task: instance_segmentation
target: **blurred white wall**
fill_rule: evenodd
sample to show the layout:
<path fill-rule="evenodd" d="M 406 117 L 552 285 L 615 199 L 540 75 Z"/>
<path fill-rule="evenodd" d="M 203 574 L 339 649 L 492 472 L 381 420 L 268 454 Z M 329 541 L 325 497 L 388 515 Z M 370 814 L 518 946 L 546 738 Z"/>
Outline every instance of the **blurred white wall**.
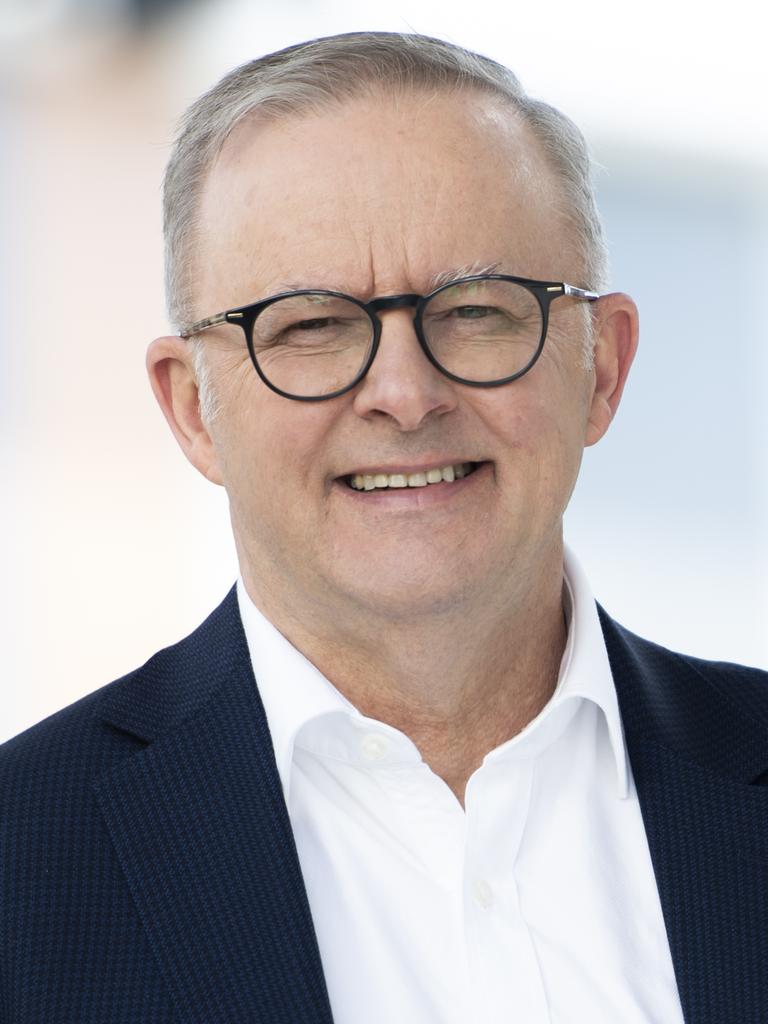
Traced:
<path fill-rule="evenodd" d="M 159 187 L 175 120 L 192 99 L 238 62 L 313 35 L 370 27 L 434 33 L 483 51 L 515 68 L 529 90 L 561 107 L 583 127 L 601 164 L 599 190 L 613 256 L 613 286 L 632 292 L 641 306 L 642 346 L 618 417 L 607 438 L 588 453 L 566 525 L 602 603 L 629 627 L 670 646 L 704 656 L 768 665 L 768 488 L 766 484 L 768 331 L 764 298 L 768 256 L 768 141 L 762 108 L 768 89 L 759 33 L 747 31 L 753 7 L 744 0 L 723 6 L 648 3 L 642 8 L 597 2 L 581 9 L 557 0 L 547 6 L 477 3 L 465 8 L 417 0 L 405 5 L 286 2 L 280 8 L 239 0 L 197 5 L 140 34 L 105 16 L 90 20 L 71 3 L 38 4 L 40 19 L 31 25 L 0 18 L 0 111 L 4 139 L 0 178 L 0 295 L 2 302 L 0 405 L 5 673 L 0 695 L 0 740 L 135 666 L 194 627 L 224 594 L 237 572 L 224 495 L 188 468 L 153 402 L 142 364 L 149 339 L 164 331 Z"/>

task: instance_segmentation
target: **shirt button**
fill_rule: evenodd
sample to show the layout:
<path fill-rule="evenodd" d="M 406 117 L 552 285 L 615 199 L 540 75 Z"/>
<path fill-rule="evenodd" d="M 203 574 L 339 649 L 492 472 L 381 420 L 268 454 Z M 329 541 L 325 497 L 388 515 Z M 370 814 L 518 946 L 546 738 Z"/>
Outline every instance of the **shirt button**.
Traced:
<path fill-rule="evenodd" d="M 387 739 L 378 734 L 372 733 L 364 736 L 361 741 L 361 750 L 365 758 L 370 761 L 380 761 L 386 757 L 389 745 Z"/>
<path fill-rule="evenodd" d="M 478 879 L 474 882 L 473 889 L 473 894 L 476 901 L 479 905 L 485 908 L 489 908 L 494 903 L 494 896 L 493 891 L 489 883 L 483 879 Z"/>

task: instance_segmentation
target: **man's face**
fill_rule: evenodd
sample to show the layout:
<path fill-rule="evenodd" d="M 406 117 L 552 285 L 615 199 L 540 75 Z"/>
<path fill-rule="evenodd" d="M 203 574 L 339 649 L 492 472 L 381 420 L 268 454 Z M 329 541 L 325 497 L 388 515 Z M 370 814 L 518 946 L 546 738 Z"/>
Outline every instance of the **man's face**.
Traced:
<path fill-rule="evenodd" d="M 292 401 L 273 393 L 257 378 L 239 328 L 228 326 L 203 334 L 222 411 L 211 427 L 217 469 L 228 493 L 242 570 L 252 595 L 295 596 L 304 615 L 409 617 L 457 608 L 467 601 L 504 603 L 559 545 L 562 514 L 573 489 L 585 440 L 594 376 L 583 368 L 585 306 L 566 297 L 553 304 L 545 351 L 530 373 L 509 385 L 487 389 L 452 383 L 427 362 L 414 334 L 411 309 L 384 312 L 381 345 L 368 376 L 347 395 L 315 404 Z M 228 142 L 207 184 L 199 219 L 196 315 L 204 316 L 292 288 L 311 287 L 343 291 L 364 300 L 396 293 L 426 293 L 436 275 L 496 266 L 499 273 L 577 283 L 582 275 L 558 210 L 558 186 L 529 134 L 497 100 L 477 94 L 358 100 L 319 114 L 267 126 L 241 125 Z M 425 471 L 465 463 L 478 467 L 461 481 L 358 492 L 347 483 L 351 476 Z"/>

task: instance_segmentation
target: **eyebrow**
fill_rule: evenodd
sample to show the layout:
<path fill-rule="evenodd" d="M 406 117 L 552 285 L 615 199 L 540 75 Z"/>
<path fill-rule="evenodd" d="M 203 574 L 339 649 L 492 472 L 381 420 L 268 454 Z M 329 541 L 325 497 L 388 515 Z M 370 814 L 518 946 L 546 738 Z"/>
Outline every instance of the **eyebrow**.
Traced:
<path fill-rule="evenodd" d="M 496 273 L 501 265 L 498 261 L 491 264 L 484 265 L 477 261 L 470 264 L 437 273 L 431 278 L 428 284 L 428 293 L 436 289 L 450 284 L 454 281 L 467 277 Z"/>
<path fill-rule="evenodd" d="M 484 264 L 477 260 L 472 263 L 441 271 L 433 275 L 427 283 L 426 293 L 430 293 L 438 288 L 448 285 L 457 280 L 467 277 L 496 273 L 502 265 L 497 261 L 490 264 Z M 311 290 L 317 286 L 301 281 L 293 281 L 291 282 L 281 282 L 276 293 L 304 290 Z M 343 294 L 348 294 L 344 287 L 336 285 L 324 285 L 322 290 L 339 292 Z"/>
<path fill-rule="evenodd" d="M 319 285 L 315 282 L 305 281 L 285 281 L 279 283 L 271 294 L 281 294 L 285 292 L 304 291 L 333 291 L 348 294 L 342 286 L 331 283 L 327 284 Z"/>

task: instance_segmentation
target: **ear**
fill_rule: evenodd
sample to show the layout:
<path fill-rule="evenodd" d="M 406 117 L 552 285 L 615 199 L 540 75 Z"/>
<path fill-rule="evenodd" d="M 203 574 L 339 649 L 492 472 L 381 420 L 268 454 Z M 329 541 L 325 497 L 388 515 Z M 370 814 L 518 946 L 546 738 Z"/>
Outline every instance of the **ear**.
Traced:
<path fill-rule="evenodd" d="M 176 439 L 190 463 L 204 476 L 213 483 L 223 484 L 213 441 L 201 417 L 198 389 L 191 346 L 183 339 L 176 336 L 159 337 L 151 343 L 147 352 L 146 365 L 153 392 Z"/>
<path fill-rule="evenodd" d="M 595 383 L 584 442 L 588 446 L 595 444 L 606 432 L 617 410 L 628 374 L 636 352 L 639 334 L 639 321 L 637 307 L 630 297 L 622 293 L 611 293 L 599 298 L 595 313 L 595 332 L 594 367 Z"/>

